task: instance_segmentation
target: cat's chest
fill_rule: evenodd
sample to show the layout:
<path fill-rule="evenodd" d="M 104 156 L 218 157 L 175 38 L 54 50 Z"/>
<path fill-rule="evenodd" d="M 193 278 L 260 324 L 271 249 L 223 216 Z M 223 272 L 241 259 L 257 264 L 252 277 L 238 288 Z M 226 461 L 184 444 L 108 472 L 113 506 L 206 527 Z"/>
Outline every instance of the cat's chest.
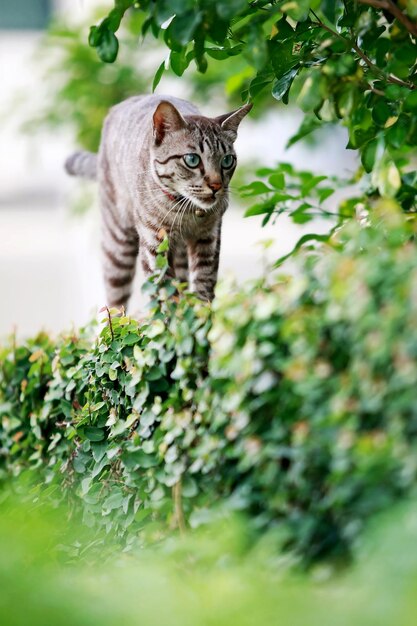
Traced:
<path fill-rule="evenodd" d="M 196 206 L 190 206 L 189 201 L 180 201 L 167 203 L 163 202 L 158 203 L 154 203 L 150 206 L 142 205 L 140 213 L 152 221 L 154 225 L 158 225 L 158 229 L 163 228 L 171 237 L 187 239 L 190 238 L 197 238 L 211 231 L 216 226 L 224 212 L 223 207 L 218 207 L 217 210 L 208 212 Z"/>
<path fill-rule="evenodd" d="M 166 215 L 164 221 L 164 227 L 170 235 L 176 238 L 192 239 L 200 237 L 212 231 L 221 216 L 207 214 L 196 208 L 197 209 L 184 212 L 179 211 L 176 215 Z"/>

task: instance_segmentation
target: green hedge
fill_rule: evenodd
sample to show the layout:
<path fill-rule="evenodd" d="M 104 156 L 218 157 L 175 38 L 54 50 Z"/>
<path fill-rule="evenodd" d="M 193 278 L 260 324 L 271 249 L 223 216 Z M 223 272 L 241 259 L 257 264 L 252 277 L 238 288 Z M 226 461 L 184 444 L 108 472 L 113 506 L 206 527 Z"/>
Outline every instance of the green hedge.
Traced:
<path fill-rule="evenodd" d="M 221 286 L 212 310 L 188 294 L 176 295 L 176 286 L 164 281 L 163 272 L 145 285 L 154 302 L 151 314 L 139 322 L 124 316 L 105 321 L 99 335 L 94 327 L 53 340 L 43 334 L 17 347 L 13 341 L 0 351 L 1 472 L 4 478 L 34 469 L 51 497 L 82 504 L 85 523 L 119 535 L 128 546 L 137 540 L 157 540 L 162 533 L 208 522 L 221 510 L 238 509 L 248 513 L 255 531 L 275 527 L 278 546 L 291 550 L 307 563 L 326 556 L 347 555 L 368 517 L 414 487 L 416 476 L 415 435 L 417 428 L 417 251 L 414 241 L 414 222 L 404 220 L 396 206 L 385 203 L 376 207 L 372 225 L 349 224 L 337 233 L 330 245 L 298 255 L 292 278 L 273 275 L 239 289 L 229 284 Z"/>

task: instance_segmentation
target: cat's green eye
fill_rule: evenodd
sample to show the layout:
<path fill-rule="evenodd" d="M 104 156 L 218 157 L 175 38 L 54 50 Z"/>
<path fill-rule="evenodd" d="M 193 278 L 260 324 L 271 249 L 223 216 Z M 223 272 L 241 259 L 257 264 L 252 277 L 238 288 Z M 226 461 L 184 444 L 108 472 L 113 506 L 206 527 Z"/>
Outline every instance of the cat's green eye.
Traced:
<path fill-rule="evenodd" d="M 186 165 L 191 168 L 197 168 L 201 161 L 200 155 L 193 153 L 188 153 L 190 154 L 185 154 L 183 158 Z"/>
<path fill-rule="evenodd" d="M 230 154 L 226 154 L 222 159 L 221 164 L 222 168 L 225 169 L 229 169 L 233 166 L 235 162 L 235 158 L 234 155 Z"/>

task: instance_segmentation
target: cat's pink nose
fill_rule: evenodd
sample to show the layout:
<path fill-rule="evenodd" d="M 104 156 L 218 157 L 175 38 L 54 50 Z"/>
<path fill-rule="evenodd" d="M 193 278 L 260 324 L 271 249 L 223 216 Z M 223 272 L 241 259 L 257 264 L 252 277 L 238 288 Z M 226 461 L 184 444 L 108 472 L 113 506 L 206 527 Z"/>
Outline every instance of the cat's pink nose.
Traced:
<path fill-rule="evenodd" d="M 210 189 L 214 192 L 216 192 L 222 187 L 222 183 L 218 181 L 207 181 L 207 184 Z"/>

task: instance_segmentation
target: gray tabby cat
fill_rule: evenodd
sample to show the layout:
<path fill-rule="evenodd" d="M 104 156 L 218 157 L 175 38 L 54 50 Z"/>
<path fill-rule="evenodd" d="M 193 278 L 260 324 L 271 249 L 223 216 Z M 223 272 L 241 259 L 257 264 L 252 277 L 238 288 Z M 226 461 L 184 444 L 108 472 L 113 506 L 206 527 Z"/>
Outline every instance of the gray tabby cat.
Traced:
<path fill-rule="evenodd" d="M 132 97 L 112 108 L 105 121 L 98 155 L 86 152 L 75 153 L 66 162 L 67 173 L 98 180 L 102 219 L 102 243 L 104 262 L 104 274 L 108 305 L 120 307 L 127 304 L 135 271 L 137 254 L 146 277 L 154 272 L 157 247 L 164 231 L 169 235 L 169 274 L 189 284 L 190 289 L 203 299 L 212 300 L 217 277 L 222 217 L 228 206 L 228 187 L 236 166 L 236 157 L 233 145 L 236 138 L 239 124 L 251 108 L 250 104 L 230 113 L 214 118 L 203 117 L 194 105 L 178 98 L 153 96 Z"/>

